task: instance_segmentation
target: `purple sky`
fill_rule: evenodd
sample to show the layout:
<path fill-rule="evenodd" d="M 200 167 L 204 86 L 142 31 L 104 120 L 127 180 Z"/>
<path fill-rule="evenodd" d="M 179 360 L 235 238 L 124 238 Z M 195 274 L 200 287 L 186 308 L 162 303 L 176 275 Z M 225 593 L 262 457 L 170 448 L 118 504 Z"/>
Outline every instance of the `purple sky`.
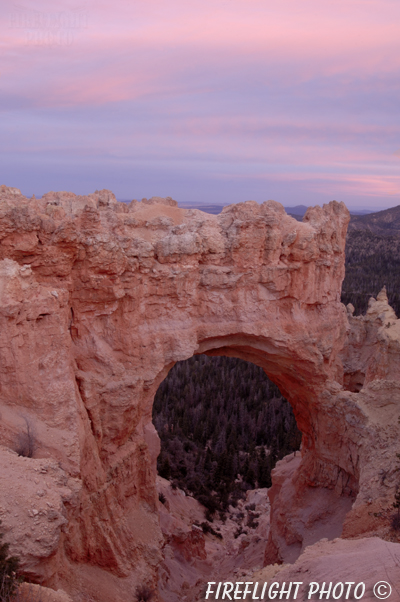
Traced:
<path fill-rule="evenodd" d="M 99 1 L 85 0 L 24 0 L 14 3 L 7 0 L 1 4 L 0 102 L 1 116 L 0 182 L 38 196 L 50 190 L 69 190 L 82 194 L 108 187 L 121 199 L 169 195 L 181 202 L 229 203 L 252 199 L 260 202 L 272 198 L 286 205 L 319 204 L 335 199 L 344 201 L 350 208 L 383 208 L 400 205 L 400 0 L 131 0 Z"/>

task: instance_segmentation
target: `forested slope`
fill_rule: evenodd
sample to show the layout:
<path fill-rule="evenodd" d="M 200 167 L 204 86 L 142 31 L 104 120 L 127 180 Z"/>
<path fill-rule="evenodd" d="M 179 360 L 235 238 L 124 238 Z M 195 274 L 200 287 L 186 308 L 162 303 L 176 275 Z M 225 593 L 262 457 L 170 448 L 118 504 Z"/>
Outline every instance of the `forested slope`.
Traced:
<path fill-rule="evenodd" d="M 387 235 L 378 234 L 369 230 L 357 230 L 353 229 L 348 232 L 346 244 L 346 273 L 342 288 L 342 294 L 341 299 L 344 304 L 353 303 L 356 315 L 365 313 L 368 306 L 368 301 L 371 296 L 375 297 L 385 284 L 389 301 L 398 316 L 400 315 L 400 236 L 389 230 Z"/>
<path fill-rule="evenodd" d="M 278 459 L 300 447 L 301 435 L 297 428 L 291 407 L 261 369 L 253 364 L 233 358 L 200 355 L 176 364 L 159 388 L 154 401 L 153 421 L 161 439 L 162 450 L 158 460 L 159 475 L 171 480 L 181 488 L 191 493 L 212 512 L 217 509 L 223 511 L 245 491 L 256 486 L 267 487 L 271 485 L 270 472 Z"/>

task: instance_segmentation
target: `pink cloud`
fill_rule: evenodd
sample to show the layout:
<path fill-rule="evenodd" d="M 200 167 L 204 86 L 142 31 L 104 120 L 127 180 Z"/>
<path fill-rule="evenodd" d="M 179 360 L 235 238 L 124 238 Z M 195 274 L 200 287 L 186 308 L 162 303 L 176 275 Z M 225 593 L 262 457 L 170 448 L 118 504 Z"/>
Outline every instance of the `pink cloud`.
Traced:
<path fill-rule="evenodd" d="M 371 176 L 360 174 L 335 173 L 334 176 L 331 172 L 319 173 L 313 171 L 309 172 L 276 174 L 266 173 L 260 174 L 252 174 L 252 178 L 256 180 L 274 181 L 298 183 L 305 182 L 313 182 L 312 190 L 325 195 L 328 189 L 332 194 L 351 196 L 353 195 L 379 199 L 386 198 L 389 196 L 398 197 L 400 202 L 400 176 Z M 248 174 L 227 174 L 221 177 L 228 179 L 248 179 Z"/>
<path fill-rule="evenodd" d="M 2 4 L 0 18 L 3 22 L 0 65 L 1 105 L 15 120 L 4 127 L 7 152 L 44 153 L 62 158 L 86 158 L 132 165 L 145 160 L 150 164 L 177 165 L 191 165 L 194 171 L 205 168 L 219 179 L 288 180 L 294 184 L 313 180 L 314 189 L 322 192 L 328 181 L 333 191 L 373 197 L 397 195 L 399 143 L 398 108 L 400 2 L 396 0 L 220 0 L 120 0 L 59 0 L 24 0 L 23 10 L 39 12 L 49 24 L 57 12 L 85 14 L 87 26 L 74 28 L 72 44 L 52 43 L 29 43 L 27 28 L 13 27 Z M 38 28 L 31 30 L 38 38 L 48 30 Z"/>
<path fill-rule="evenodd" d="M 314 0 L 285 0 L 278 4 L 263 0 L 233 0 L 219 4 L 214 1 L 192 2 L 185 1 L 133 3 L 120 0 L 114 3 L 86 4 L 88 28 L 75 31 L 74 43 L 69 46 L 26 45 L 26 32 L 8 27 L 3 47 L 8 55 L 2 66 L 2 79 L 6 89 L 33 96 L 40 88 L 41 106 L 63 106 L 116 102 L 179 89 L 183 80 L 197 71 L 200 75 L 206 71 L 226 73 L 245 72 L 248 67 L 257 68 L 261 79 L 266 68 L 279 71 L 284 64 L 281 81 L 302 82 L 318 76 L 331 77 L 338 74 L 364 75 L 394 71 L 400 68 L 398 25 L 400 18 L 400 4 L 383 0 L 379 3 L 342 0 L 321 2 Z M 40 5 L 48 10 L 49 4 Z"/>

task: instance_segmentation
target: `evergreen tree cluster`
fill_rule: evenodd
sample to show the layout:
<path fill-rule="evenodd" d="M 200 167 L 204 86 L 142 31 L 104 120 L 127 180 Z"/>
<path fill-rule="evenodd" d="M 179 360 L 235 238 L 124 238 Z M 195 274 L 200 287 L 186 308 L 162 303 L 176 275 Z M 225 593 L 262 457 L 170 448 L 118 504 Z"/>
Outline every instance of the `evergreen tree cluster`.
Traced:
<path fill-rule="evenodd" d="M 177 363 L 160 386 L 155 398 L 153 410 L 153 421 L 161 440 L 161 451 L 158 461 L 159 474 L 194 496 L 207 508 L 210 518 L 217 510 L 223 512 L 249 489 L 257 487 L 269 487 L 271 483 L 271 471 L 277 460 L 300 447 L 301 437 L 290 404 L 283 398 L 278 389 L 268 378 L 262 369 L 253 364 L 235 358 L 199 356 Z"/>
<path fill-rule="evenodd" d="M 367 230 L 353 230 L 348 232 L 346 243 L 346 273 L 342 288 L 342 294 L 341 299 L 344 304 L 352 303 L 355 308 L 355 316 L 366 313 L 369 297 L 376 297 L 385 284 L 389 302 L 398 316 L 400 315 L 400 235 L 383 235 L 374 233 Z"/>

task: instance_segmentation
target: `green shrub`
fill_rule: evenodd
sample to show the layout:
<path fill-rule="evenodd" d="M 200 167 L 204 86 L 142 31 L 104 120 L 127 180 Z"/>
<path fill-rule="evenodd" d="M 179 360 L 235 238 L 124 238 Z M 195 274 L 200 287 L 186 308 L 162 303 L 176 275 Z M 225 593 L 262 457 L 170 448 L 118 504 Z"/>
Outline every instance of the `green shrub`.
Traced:
<path fill-rule="evenodd" d="M 148 602 L 153 598 L 154 594 L 153 590 L 148 586 L 146 585 L 140 585 L 136 590 L 136 594 L 135 601 L 138 602 Z"/>
<path fill-rule="evenodd" d="M 19 456 L 27 457 L 30 458 L 34 457 L 35 452 L 37 445 L 33 427 L 30 420 L 26 417 L 24 417 L 26 427 L 24 432 L 20 432 L 17 436 L 15 444 L 15 450 Z"/>
<path fill-rule="evenodd" d="M 9 544 L 1 542 L 5 534 L 0 531 L 0 602 L 8 602 L 11 600 L 17 589 L 18 581 L 19 559 L 18 557 L 9 555 Z M 1 530 L 1 520 L 0 522 L 0 528 Z"/>
<path fill-rule="evenodd" d="M 203 533 L 207 534 L 207 533 L 211 534 L 220 539 L 224 538 L 223 537 L 222 534 L 218 531 L 217 531 L 207 522 L 202 522 L 201 525 L 201 527 L 203 531 Z"/>

